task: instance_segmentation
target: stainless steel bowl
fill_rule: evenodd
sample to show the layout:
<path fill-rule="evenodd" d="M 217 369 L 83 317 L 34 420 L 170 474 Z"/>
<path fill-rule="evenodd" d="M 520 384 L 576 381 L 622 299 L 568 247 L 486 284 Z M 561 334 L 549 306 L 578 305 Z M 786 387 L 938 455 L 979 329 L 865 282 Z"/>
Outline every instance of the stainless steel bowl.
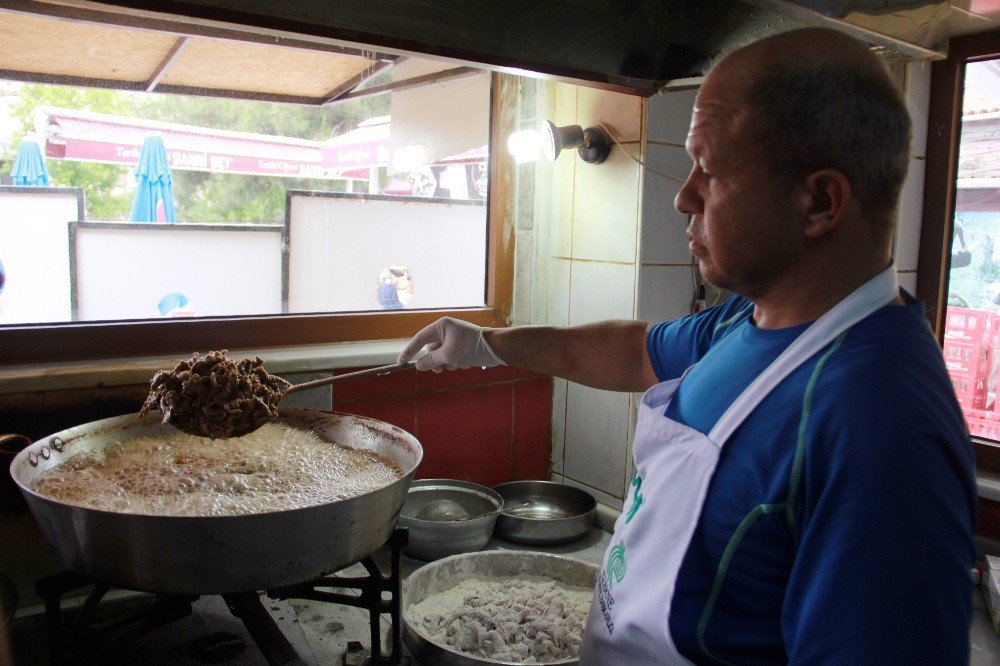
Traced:
<path fill-rule="evenodd" d="M 454 555 L 423 566 L 408 577 L 402 591 L 403 638 L 406 645 L 420 663 L 430 666 L 477 666 L 485 664 L 512 666 L 520 662 L 503 661 L 477 657 L 459 652 L 449 646 L 436 642 L 409 618 L 408 608 L 432 595 L 450 590 L 461 581 L 476 577 L 492 577 L 511 578 L 521 575 L 539 576 L 569 584 L 594 588 L 598 573 L 598 566 L 569 558 L 545 553 L 526 551 L 491 551 Z M 545 662 L 550 665 L 566 666 L 578 664 L 578 658 Z"/>
<path fill-rule="evenodd" d="M 402 507 L 398 525 L 409 528 L 409 541 L 405 550 L 407 554 L 422 560 L 433 560 L 459 553 L 478 551 L 485 547 L 491 537 L 503 503 L 501 496 L 490 488 L 470 482 L 444 479 L 432 479 L 413 482 Z"/>
<path fill-rule="evenodd" d="M 549 481 L 516 481 L 496 485 L 493 489 L 503 497 L 504 506 L 495 528 L 495 535 L 510 541 L 533 545 L 550 545 L 569 542 L 584 536 L 592 525 L 596 509 L 596 501 L 592 495 L 579 488 Z"/>

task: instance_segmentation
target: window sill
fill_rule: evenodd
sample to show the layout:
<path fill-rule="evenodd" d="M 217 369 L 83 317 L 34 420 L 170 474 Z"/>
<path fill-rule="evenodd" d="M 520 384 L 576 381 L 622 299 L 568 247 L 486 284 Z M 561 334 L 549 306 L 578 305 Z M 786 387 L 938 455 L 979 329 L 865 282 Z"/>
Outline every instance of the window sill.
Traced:
<path fill-rule="evenodd" d="M 176 363 L 190 357 L 170 355 L 83 361 L 18 365 L 0 368 L 0 394 L 146 384 L 156 371 L 172 368 Z M 259 356 L 265 360 L 266 371 L 279 375 L 353 367 L 363 367 L 393 363 L 406 344 L 407 339 L 246 350 L 230 350 L 229 356 L 236 359 Z"/>

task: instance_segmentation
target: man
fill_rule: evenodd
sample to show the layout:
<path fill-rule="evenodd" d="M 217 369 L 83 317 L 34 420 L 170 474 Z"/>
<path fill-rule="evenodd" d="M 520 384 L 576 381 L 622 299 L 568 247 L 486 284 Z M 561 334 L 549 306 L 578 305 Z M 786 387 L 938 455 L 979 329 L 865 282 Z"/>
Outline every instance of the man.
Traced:
<path fill-rule="evenodd" d="M 907 164 L 910 128 L 905 106 L 880 62 L 863 45 L 833 30 L 809 29 L 773 36 L 732 53 L 711 70 L 699 92 L 686 145 L 694 165 L 674 204 L 689 217 L 690 248 L 706 282 L 739 294 L 722 305 L 670 323 L 608 322 L 570 328 L 524 327 L 485 330 L 454 320 L 439 320 L 416 335 L 399 358 L 408 361 L 425 345 L 430 351 L 416 362 L 420 370 L 508 363 L 604 389 L 645 392 L 632 445 L 637 471 L 602 567 L 584 639 L 582 664 L 712 663 L 966 664 L 976 499 L 971 445 L 939 351 L 919 303 L 898 289 L 892 259 L 893 217 Z"/>

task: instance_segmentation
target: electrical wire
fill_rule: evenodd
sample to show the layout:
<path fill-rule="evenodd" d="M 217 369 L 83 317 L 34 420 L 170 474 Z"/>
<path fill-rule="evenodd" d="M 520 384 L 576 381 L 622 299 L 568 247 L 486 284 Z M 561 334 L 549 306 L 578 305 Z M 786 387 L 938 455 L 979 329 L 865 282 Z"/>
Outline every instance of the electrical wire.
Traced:
<path fill-rule="evenodd" d="M 651 167 L 627 150 L 619 141 L 612 130 L 607 125 L 601 124 L 596 125 L 604 130 L 612 140 L 627 156 L 647 170 L 651 172 L 674 181 L 682 183 L 686 182 L 686 178 L 678 177 L 655 169 Z"/>

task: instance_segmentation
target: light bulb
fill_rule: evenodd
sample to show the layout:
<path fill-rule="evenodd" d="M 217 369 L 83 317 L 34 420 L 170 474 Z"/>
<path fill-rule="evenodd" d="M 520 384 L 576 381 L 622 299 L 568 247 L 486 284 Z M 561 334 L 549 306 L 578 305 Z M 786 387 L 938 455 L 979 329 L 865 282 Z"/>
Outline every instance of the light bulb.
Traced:
<path fill-rule="evenodd" d="M 553 122 L 545 120 L 542 125 L 543 129 L 541 141 L 542 147 L 542 151 L 548 161 L 554 162 L 562 146 L 557 146 L 557 137 L 558 131 Z"/>
<path fill-rule="evenodd" d="M 515 132 L 509 135 L 507 142 L 507 148 L 517 164 L 523 164 L 537 160 L 541 147 L 541 138 L 538 132 L 533 129 L 528 129 Z"/>

